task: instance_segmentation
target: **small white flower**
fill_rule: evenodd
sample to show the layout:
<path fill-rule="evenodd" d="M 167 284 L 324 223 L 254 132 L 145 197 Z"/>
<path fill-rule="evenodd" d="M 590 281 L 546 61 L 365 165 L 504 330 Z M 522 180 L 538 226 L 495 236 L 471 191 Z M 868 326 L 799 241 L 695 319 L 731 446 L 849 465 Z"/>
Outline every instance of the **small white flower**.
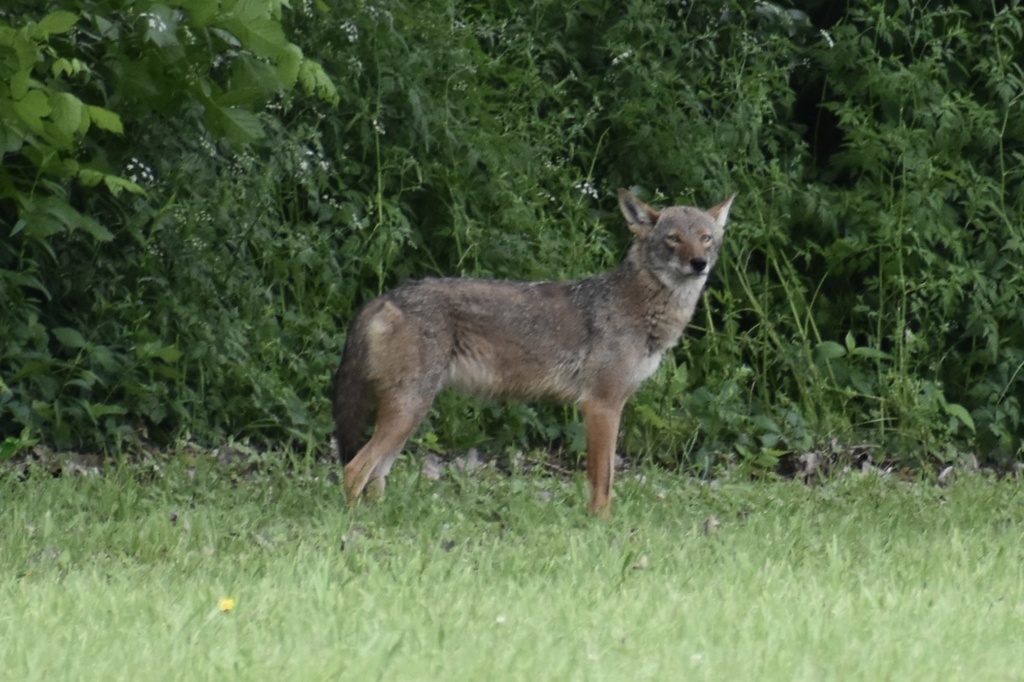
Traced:
<path fill-rule="evenodd" d="M 146 19 L 147 23 L 149 29 L 160 32 L 166 32 L 168 27 L 165 21 L 156 14 L 147 12 L 139 15 L 142 18 Z"/>
<path fill-rule="evenodd" d="M 833 48 L 835 44 L 833 39 L 827 31 L 823 29 L 820 29 L 819 32 L 825 39 L 827 41 L 829 48 Z"/>
<path fill-rule="evenodd" d="M 599 199 L 599 192 L 596 186 L 589 180 L 584 180 L 575 184 L 574 188 L 581 192 L 585 196 L 595 199 Z"/>
<path fill-rule="evenodd" d="M 152 184 L 155 180 L 155 174 L 152 168 L 145 164 L 136 157 L 132 157 L 125 168 L 125 175 L 133 182 L 144 184 Z"/>

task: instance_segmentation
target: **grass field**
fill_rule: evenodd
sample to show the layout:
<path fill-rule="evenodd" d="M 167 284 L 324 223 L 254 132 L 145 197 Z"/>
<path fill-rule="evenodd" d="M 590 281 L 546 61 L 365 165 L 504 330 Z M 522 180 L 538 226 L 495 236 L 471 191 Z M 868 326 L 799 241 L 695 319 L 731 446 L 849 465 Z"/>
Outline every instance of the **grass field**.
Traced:
<path fill-rule="evenodd" d="M 348 512 L 321 465 L 304 474 L 267 473 L 238 478 L 201 462 L 171 464 L 160 470 L 127 467 L 101 476 L 0 478 L 0 678 L 12 680 L 1016 680 L 1024 678 L 1024 502 L 1019 483 L 976 476 L 959 479 L 948 489 L 858 473 L 811 489 L 795 482 L 708 484 L 658 471 L 625 474 L 617 484 L 615 518 L 608 523 L 586 517 L 583 482 L 534 475 L 450 474 L 437 483 L 421 478 L 410 460 L 396 465 L 386 501 Z"/>

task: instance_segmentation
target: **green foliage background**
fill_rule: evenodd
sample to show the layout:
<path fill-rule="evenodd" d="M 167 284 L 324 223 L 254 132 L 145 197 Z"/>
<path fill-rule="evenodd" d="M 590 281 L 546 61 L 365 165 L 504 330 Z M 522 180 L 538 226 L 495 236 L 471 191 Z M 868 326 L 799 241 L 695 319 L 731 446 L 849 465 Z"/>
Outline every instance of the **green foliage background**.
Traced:
<path fill-rule="evenodd" d="M 523 279 L 577 277 L 614 265 L 629 241 L 613 197 L 618 186 L 632 186 L 650 201 L 710 205 L 738 190 L 724 256 L 686 341 L 629 406 L 622 448 L 630 453 L 704 467 L 735 458 L 754 467 L 772 467 L 783 453 L 866 442 L 906 464 L 947 461 L 969 452 L 1003 464 L 1022 456 L 1024 204 L 1024 11 L 1018 3 L 876 1 L 852 4 L 581 0 L 577 2 L 262 0 L 15 0 L 0 11 L 0 433 L 7 454 L 37 440 L 59 447 L 119 451 L 142 437 L 160 442 L 246 438 L 323 449 L 330 427 L 327 394 L 348 321 L 363 302 L 407 277 L 455 273 Z M 580 447 L 580 432 L 562 407 L 480 405 L 446 395 L 423 435 L 431 445 Z"/>

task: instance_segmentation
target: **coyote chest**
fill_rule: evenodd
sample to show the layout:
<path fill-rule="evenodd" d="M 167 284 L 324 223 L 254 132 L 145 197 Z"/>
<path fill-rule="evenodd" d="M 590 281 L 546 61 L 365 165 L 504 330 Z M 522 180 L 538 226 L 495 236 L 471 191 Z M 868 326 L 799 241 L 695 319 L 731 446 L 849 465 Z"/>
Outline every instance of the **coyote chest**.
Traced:
<path fill-rule="evenodd" d="M 638 387 L 652 375 L 656 372 L 663 358 L 663 352 L 649 354 L 643 358 L 634 366 L 631 378 L 631 383 Z"/>

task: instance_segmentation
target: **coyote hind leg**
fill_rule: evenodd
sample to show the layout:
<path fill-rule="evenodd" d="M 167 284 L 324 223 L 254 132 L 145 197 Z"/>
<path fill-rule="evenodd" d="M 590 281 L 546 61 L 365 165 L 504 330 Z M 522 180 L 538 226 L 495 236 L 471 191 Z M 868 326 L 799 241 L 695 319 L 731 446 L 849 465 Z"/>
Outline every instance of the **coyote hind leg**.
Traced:
<path fill-rule="evenodd" d="M 379 405 L 377 420 L 373 435 L 345 467 L 344 474 L 344 483 L 347 499 L 350 506 L 355 506 L 369 483 L 371 488 L 366 492 L 373 497 L 379 497 L 383 494 L 386 476 L 391 466 L 407 439 L 423 420 L 433 400 L 421 400 L 412 405 L 403 405 L 391 403 Z"/>

